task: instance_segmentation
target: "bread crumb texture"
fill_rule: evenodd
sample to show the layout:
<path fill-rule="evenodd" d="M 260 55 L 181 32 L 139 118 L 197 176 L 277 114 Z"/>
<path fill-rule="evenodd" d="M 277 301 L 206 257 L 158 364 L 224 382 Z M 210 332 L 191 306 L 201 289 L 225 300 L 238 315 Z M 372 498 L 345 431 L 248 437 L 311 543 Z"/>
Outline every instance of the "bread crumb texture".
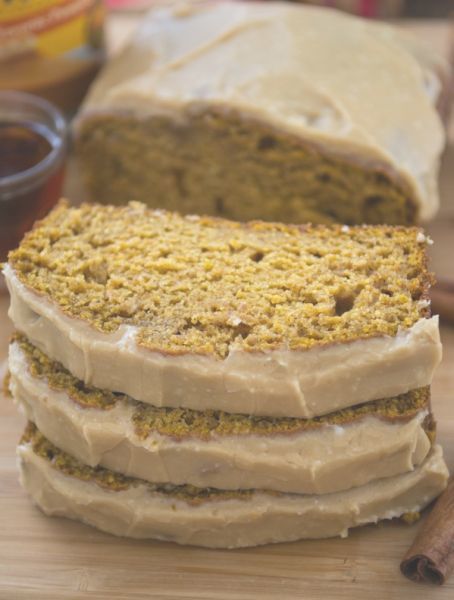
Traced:
<path fill-rule="evenodd" d="M 119 402 L 129 403 L 133 406 L 132 419 L 135 432 L 141 439 L 145 439 L 154 433 L 179 440 L 187 438 L 197 438 L 207 441 L 225 436 L 260 435 L 264 436 L 300 433 L 326 427 L 345 425 L 370 417 L 394 421 L 407 421 L 423 410 L 429 410 L 430 396 L 430 388 L 426 387 L 411 391 L 395 397 L 373 401 L 311 419 L 283 418 L 269 418 L 237 414 L 232 414 L 214 410 L 200 411 L 182 408 L 161 408 L 138 402 L 125 395 L 99 389 L 85 384 L 71 375 L 60 363 L 51 360 L 23 336 L 17 333 L 15 339 L 26 357 L 28 368 L 33 377 L 45 380 L 51 389 L 65 393 L 82 409 L 110 410 Z M 435 427 L 431 417 L 425 420 L 424 427 L 429 437 L 435 436 Z"/>
<path fill-rule="evenodd" d="M 208 214 L 241 221 L 259 218 L 266 221 L 328 223 L 409 225 L 419 221 L 419 203 L 414 192 L 403 178 L 382 165 L 367 165 L 367 161 L 350 160 L 329 153 L 302 139 L 230 109 L 209 107 L 204 109 L 182 111 L 180 117 L 160 115 L 130 115 L 118 110 L 89 112 L 83 115 L 75 141 L 75 149 L 86 188 L 92 200 L 105 204 L 123 205 L 129 197 L 151 206 L 186 213 Z"/>
<path fill-rule="evenodd" d="M 420 229 L 388 226 L 292 225 L 258 222 L 243 224 L 210 217 L 186 216 L 148 209 L 138 202 L 119 207 L 86 204 L 72 209 L 63 201 L 24 238 L 19 248 L 10 253 L 9 261 L 21 282 L 53 302 L 68 316 L 83 320 L 101 332 L 115 332 L 122 325 L 136 326 L 136 342 L 146 348 L 168 354 L 196 353 L 223 359 L 234 349 L 259 352 L 281 349 L 304 350 L 317 346 L 383 335 L 393 336 L 430 313 L 426 301 L 431 279 L 426 267 L 425 244 L 417 240 Z"/>

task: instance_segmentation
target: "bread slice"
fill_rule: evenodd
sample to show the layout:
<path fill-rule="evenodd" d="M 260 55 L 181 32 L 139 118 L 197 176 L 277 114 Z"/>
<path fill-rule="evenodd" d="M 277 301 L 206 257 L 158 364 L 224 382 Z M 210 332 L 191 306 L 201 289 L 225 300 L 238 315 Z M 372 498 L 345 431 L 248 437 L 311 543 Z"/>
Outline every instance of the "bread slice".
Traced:
<path fill-rule="evenodd" d="M 87 386 L 73 377 L 59 364 L 50 360 L 20 335 L 11 345 L 9 354 L 10 388 L 14 398 L 26 415 L 52 443 L 87 465 L 94 466 L 100 465 L 126 475 L 153 482 L 181 484 L 228 489 L 255 488 L 297 493 L 329 493 L 365 484 L 370 481 L 412 470 L 425 459 L 435 438 L 435 427 L 430 412 L 428 387 L 413 391 L 398 397 L 373 402 L 309 420 L 281 418 L 250 417 L 213 411 L 200 412 L 189 409 L 166 409 L 135 402 L 131 398 Z"/>
<path fill-rule="evenodd" d="M 63 203 L 33 229 L 11 255 L 4 271 L 11 295 L 10 315 L 17 328 L 52 359 L 59 361 L 76 377 L 99 388 L 126 393 L 134 399 L 159 406 L 222 410 L 231 413 L 308 418 L 376 399 L 395 396 L 429 384 L 441 356 L 437 317 L 430 318 L 428 291 L 432 279 L 426 268 L 426 236 L 417 228 L 321 226 L 291 226 L 253 222 L 245 225 L 223 220 L 150 211 L 137 202 L 120 208 L 93 205 L 71 208 Z"/>
<path fill-rule="evenodd" d="M 433 216 L 438 206 L 437 171 L 444 140 L 443 129 L 435 107 L 450 67 L 417 41 L 391 27 L 354 18 L 336 11 L 279 2 L 198 2 L 182 12 L 179 8 L 157 9 L 144 18 L 125 50 L 112 60 L 94 84 L 77 120 L 76 149 L 92 200 L 121 205 L 129 198 L 185 213 L 213 214 L 243 221 L 256 218 L 274 221 L 410 224 Z"/>
<path fill-rule="evenodd" d="M 33 425 L 29 425 L 18 447 L 22 483 L 38 506 L 48 515 L 64 516 L 80 520 L 112 534 L 140 538 L 152 538 L 186 544 L 223 548 L 232 548 L 309 538 L 345 536 L 351 527 L 397 517 L 407 512 L 418 512 L 445 488 L 448 476 L 440 446 L 435 446 L 426 460 L 412 472 L 380 480 L 346 491 L 320 496 L 310 496 L 253 490 L 229 491 L 196 488 L 189 486 L 157 485 L 126 477 L 99 467 L 95 469 L 85 466 L 61 451 L 44 438 Z"/>

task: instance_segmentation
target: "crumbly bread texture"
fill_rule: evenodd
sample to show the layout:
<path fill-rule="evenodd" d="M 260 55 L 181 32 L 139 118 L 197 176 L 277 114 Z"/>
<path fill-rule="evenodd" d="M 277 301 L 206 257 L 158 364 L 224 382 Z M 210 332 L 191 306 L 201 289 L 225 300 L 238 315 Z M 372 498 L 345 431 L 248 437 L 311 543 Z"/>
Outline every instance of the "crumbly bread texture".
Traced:
<path fill-rule="evenodd" d="M 147 210 L 144 205 L 132 203 L 124 207 L 88 205 L 73 209 L 63 202 L 25 237 L 18 249 L 9 254 L 9 263 L 22 283 L 51 300 L 67 315 L 85 321 L 101 332 L 114 332 L 122 325 L 136 326 L 138 345 L 169 354 L 199 353 L 224 359 L 232 349 L 260 352 L 276 349 L 305 350 L 316 346 L 386 335 L 393 336 L 429 314 L 428 290 L 432 279 L 426 268 L 425 237 L 418 228 L 379 226 L 296 226 L 255 222 L 241 224 L 218 219 Z"/>
<path fill-rule="evenodd" d="M 212 410 L 202 411 L 180 408 L 160 408 L 135 401 L 127 396 L 96 388 L 85 384 L 71 375 L 60 363 L 51 360 L 22 335 L 16 334 L 14 338 L 26 357 L 28 368 L 33 377 L 44 378 L 51 389 L 64 392 L 83 409 L 96 409 L 109 410 L 118 402 L 132 402 L 135 407 L 133 418 L 136 433 L 145 440 L 152 432 L 178 439 L 194 437 L 206 440 L 220 436 L 293 434 L 316 429 L 325 426 L 342 425 L 358 421 L 363 418 L 372 416 L 393 421 L 406 421 L 412 418 L 422 410 L 430 410 L 430 387 L 421 388 L 396 397 L 377 400 L 334 412 L 325 416 L 308 419 L 260 417 L 228 413 Z M 435 438 L 435 423 L 431 413 L 425 418 L 423 426 L 433 444 Z"/>
<path fill-rule="evenodd" d="M 196 213 L 216 215 L 243 221 L 259 217 L 266 221 L 361 224 L 365 223 L 414 224 L 418 219 L 418 208 L 408 187 L 391 176 L 382 168 L 364 167 L 301 143 L 296 136 L 285 134 L 259 123 L 245 120 L 233 113 L 221 115 L 213 112 L 190 116 L 182 122 L 163 116 L 135 117 L 121 114 L 88 116 L 80 130 L 76 147 L 86 187 L 91 198 L 99 202 L 122 205 L 130 196 L 153 207 L 162 207 L 187 214 Z M 190 155 L 197 156 L 196 162 L 188 160 Z"/>
<path fill-rule="evenodd" d="M 339 11 L 284 2 L 219 2 L 193 2 L 182 11 L 177 7 L 157 8 L 144 17 L 122 52 L 111 60 L 93 85 L 76 122 L 76 148 L 90 195 L 98 202 L 122 204 L 129 198 L 183 213 L 213 214 L 244 221 L 256 218 L 274 221 L 410 224 L 433 217 L 438 204 L 437 173 L 444 134 L 435 106 L 442 95 L 443 79 L 449 78 L 449 66 L 414 39 L 387 25 L 351 17 Z"/>

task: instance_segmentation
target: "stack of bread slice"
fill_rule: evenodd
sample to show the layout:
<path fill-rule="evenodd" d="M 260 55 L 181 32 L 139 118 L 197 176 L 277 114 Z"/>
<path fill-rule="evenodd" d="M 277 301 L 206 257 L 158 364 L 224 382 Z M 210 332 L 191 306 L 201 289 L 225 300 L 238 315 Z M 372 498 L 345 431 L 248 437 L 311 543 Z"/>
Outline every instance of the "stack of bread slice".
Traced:
<path fill-rule="evenodd" d="M 29 422 L 18 448 L 23 485 L 46 514 L 76 518 L 110 533 L 215 547 L 236 547 L 299 539 L 346 535 L 350 527 L 417 513 L 445 488 L 448 475 L 440 447 L 435 444 L 435 427 L 430 405 L 430 382 L 441 355 L 437 317 L 431 317 L 428 295 L 431 279 L 426 267 L 426 238 L 421 229 L 385 226 L 296 226 L 257 222 L 241 224 L 219 219 L 153 211 L 136 202 L 122 207 L 92 205 L 70 208 L 63 202 L 35 227 L 11 255 L 4 271 L 11 295 L 10 315 L 17 329 L 9 350 L 10 390 Z"/>

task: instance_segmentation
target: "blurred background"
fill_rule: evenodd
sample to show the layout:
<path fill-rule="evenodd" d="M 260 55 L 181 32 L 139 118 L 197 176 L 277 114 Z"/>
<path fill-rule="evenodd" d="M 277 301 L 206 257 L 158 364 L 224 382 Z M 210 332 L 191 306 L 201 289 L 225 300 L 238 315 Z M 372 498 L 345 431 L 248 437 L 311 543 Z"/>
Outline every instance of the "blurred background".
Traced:
<path fill-rule="evenodd" d="M 401 16 L 408 17 L 433 18 L 439 18 L 447 16 L 453 11 L 453 4 L 452 0 L 294 0 L 294 1 L 307 4 L 331 6 L 355 14 L 367 17 L 388 18 Z M 126 9 L 134 7 L 142 8 L 156 4 L 156 0 L 107 0 L 106 5 L 112 9 Z"/>

